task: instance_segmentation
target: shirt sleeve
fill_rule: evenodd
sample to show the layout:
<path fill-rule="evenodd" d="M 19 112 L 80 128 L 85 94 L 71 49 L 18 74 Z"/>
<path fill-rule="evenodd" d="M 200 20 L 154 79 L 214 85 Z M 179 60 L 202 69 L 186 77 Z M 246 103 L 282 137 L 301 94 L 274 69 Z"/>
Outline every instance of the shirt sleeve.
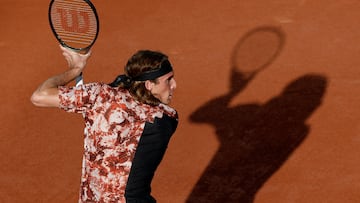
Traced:
<path fill-rule="evenodd" d="M 95 83 L 89 83 L 91 84 L 86 84 L 78 86 L 69 87 L 65 86 L 60 86 L 59 89 L 59 95 L 60 103 L 59 108 L 62 109 L 67 112 L 76 113 L 82 113 L 93 106 L 100 92 L 101 88 L 101 84 Z"/>

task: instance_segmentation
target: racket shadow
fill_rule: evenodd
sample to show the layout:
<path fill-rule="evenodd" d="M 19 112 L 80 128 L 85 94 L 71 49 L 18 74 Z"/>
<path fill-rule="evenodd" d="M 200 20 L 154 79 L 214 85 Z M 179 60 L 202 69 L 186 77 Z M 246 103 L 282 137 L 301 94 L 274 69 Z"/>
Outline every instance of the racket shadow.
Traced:
<path fill-rule="evenodd" d="M 327 87 L 327 80 L 325 76 L 317 74 L 309 74 L 301 76 L 286 86 L 281 93 L 263 104 L 253 103 L 240 104 L 234 107 L 228 107 L 232 99 L 244 89 L 259 72 L 270 65 L 280 52 L 284 44 L 284 34 L 277 27 L 260 27 L 249 32 L 236 44 L 234 53 L 238 53 L 239 50 L 246 51 L 244 47 L 238 47 L 244 45 L 244 39 L 254 37 L 250 35 L 261 35 L 265 32 L 274 32 L 272 36 L 278 36 L 277 43 L 268 44 L 269 50 L 273 50 L 264 55 L 262 47 L 258 47 L 258 53 L 252 44 L 246 44 L 246 47 L 253 47 L 252 53 L 263 59 L 262 64 L 251 71 L 242 72 L 240 68 L 242 64 L 239 60 L 233 58 L 233 64 L 229 91 L 223 95 L 212 99 L 207 102 L 190 115 L 190 121 L 196 123 L 206 123 L 212 125 L 216 130 L 216 134 L 220 145 L 218 150 L 194 187 L 186 202 L 190 203 L 233 202 L 249 203 L 253 202 L 256 194 L 265 182 L 276 172 L 292 153 L 303 141 L 309 133 L 310 126 L 305 123 L 306 119 L 320 106 Z M 256 40 L 252 42 L 257 44 Z"/>
<path fill-rule="evenodd" d="M 231 67 L 230 90 L 230 94 L 237 94 L 242 91 L 251 80 L 260 72 L 270 66 L 270 65 L 277 57 L 280 53 L 284 46 L 285 40 L 285 35 L 281 29 L 273 26 L 263 26 L 249 31 L 237 42 L 233 50 L 231 57 Z"/>

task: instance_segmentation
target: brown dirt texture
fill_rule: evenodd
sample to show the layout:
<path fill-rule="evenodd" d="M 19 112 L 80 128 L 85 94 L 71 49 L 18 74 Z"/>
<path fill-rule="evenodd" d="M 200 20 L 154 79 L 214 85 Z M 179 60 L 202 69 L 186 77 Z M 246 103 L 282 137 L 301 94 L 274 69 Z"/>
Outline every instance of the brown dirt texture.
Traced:
<path fill-rule="evenodd" d="M 139 49 L 160 50 L 168 55 L 174 67 L 177 87 L 172 104 L 180 114 L 179 125 L 153 181 L 153 194 L 160 203 L 205 202 L 306 203 L 312 202 L 343 203 L 360 202 L 360 107 L 360 57 L 359 0 L 342 1 L 328 0 L 309 1 L 305 0 L 249 1 L 228 0 L 188 1 L 145 1 L 93 0 L 100 18 L 100 32 L 84 74 L 85 82 L 101 81 L 110 82 L 118 74 L 123 72 L 123 67 L 129 57 Z M 0 145 L 0 203 L 77 202 L 81 169 L 83 126 L 82 117 L 55 109 L 34 107 L 30 101 L 30 96 L 40 83 L 49 77 L 65 70 L 67 66 L 49 26 L 48 15 L 49 0 L 1 0 L 0 12 L 1 102 Z"/>

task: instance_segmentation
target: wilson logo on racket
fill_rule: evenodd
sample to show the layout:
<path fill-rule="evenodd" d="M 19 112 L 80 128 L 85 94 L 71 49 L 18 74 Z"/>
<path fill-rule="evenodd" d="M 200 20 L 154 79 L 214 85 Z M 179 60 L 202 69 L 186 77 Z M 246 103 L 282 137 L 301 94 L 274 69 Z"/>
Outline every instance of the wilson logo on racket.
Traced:
<path fill-rule="evenodd" d="M 88 13 L 84 11 L 70 10 L 60 8 L 55 9 L 60 16 L 61 21 L 61 25 L 64 30 L 69 32 L 86 33 L 89 31 L 90 25 L 90 21 Z"/>

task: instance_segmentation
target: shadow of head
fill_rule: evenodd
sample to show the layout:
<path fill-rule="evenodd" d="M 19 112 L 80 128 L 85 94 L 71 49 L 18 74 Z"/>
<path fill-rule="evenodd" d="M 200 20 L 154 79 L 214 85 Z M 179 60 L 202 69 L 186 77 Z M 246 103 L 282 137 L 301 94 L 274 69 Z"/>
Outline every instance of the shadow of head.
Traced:
<path fill-rule="evenodd" d="M 273 116 L 280 117 L 293 120 L 294 121 L 303 122 L 314 112 L 316 108 L 320 106 L 322 102 L 324 94 L 326 93 L 327 81 L 326 77 L 322 75 L 316 74 L 306 74 L 296 79 L 287 85 L 280 94 L 279 96 L 275 97 L 267 103 L 268 104 L 263 105 L 264 113 Z M 273 110 L 276 109 L 276 111 Z"/>

